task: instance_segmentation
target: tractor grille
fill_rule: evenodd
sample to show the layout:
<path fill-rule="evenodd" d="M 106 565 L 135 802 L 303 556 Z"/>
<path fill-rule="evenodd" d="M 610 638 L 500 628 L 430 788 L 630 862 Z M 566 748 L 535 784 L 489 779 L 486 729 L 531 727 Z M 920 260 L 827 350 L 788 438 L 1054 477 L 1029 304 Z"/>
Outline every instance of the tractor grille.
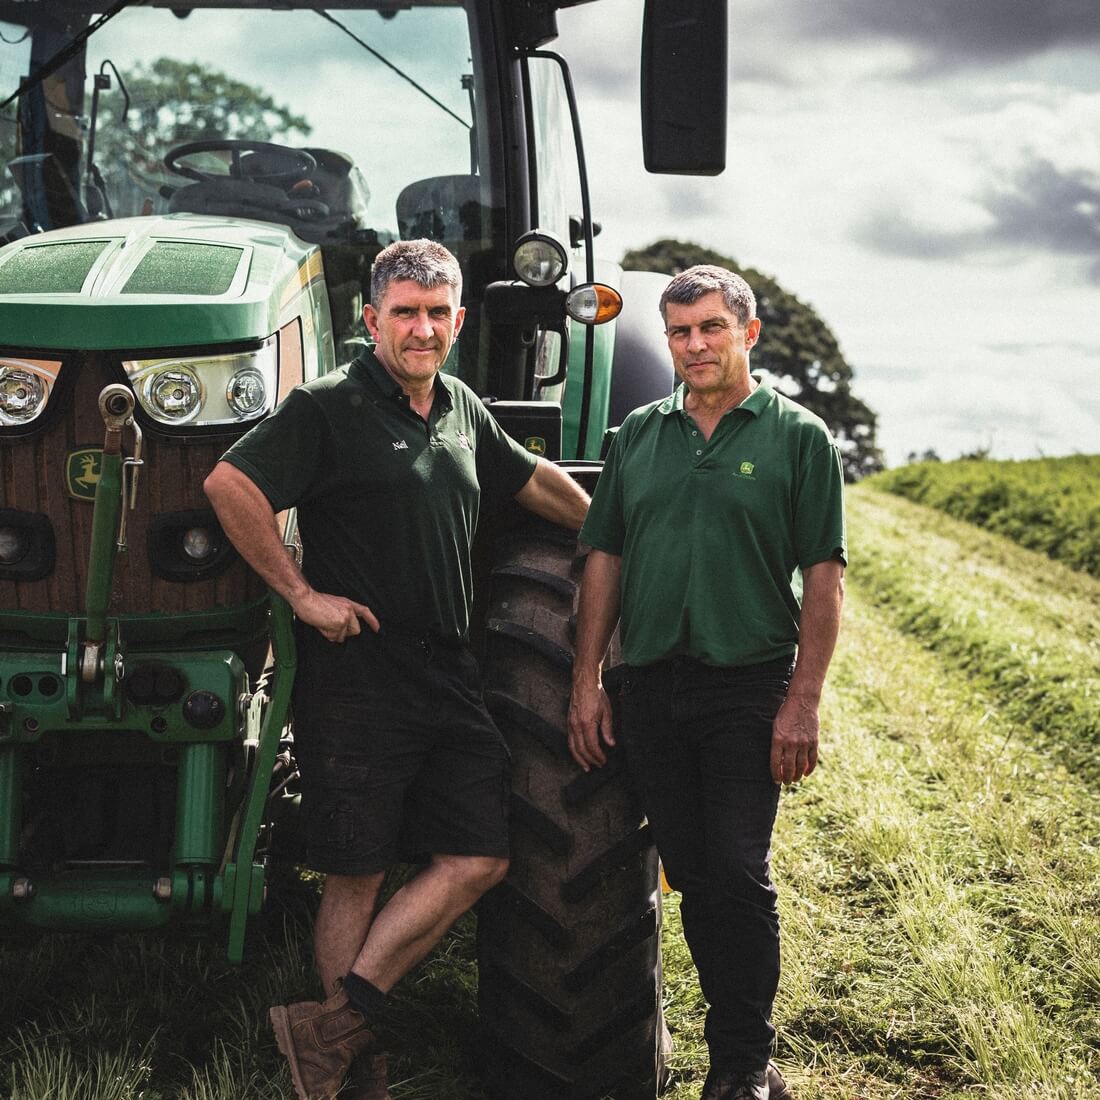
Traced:
<path fill-rule="evenodd" d="M 67 357 L 63 371 L 75 385 L 61 385 L 51 400 L 62 400 L 60 414 L 47 408 L 47 428 L 33 437 L 4 440 L 0 448 L 0 509 L 44 515 L 52 528 L 55 547 L 53 568 L 46 576 L 36 579 L 0 578 L 0 605 L 4 610 L 77 614 L 83 609 L 93 514 L 92 500 L 73 499 L 67 488 L 68 457 L 77 450 L 103 447 L 104 427 L 98 408 L 98 395 L 105 385 L 119 380 L 103 356 Z M 127 519 L 129 553 L 119 555 L 115 569 L 110 614 L 171 614 L 238 606 L 262 595 L 265 586 L 239 558 L 221 573 L 209 579 L 168 579 L 154 572 L 149 554 L 150 525 L 165 514 L 209 508 L 201 484 L 234 436 L 195 440 L 166 438 L 146 433 L 136 510 Z"/>

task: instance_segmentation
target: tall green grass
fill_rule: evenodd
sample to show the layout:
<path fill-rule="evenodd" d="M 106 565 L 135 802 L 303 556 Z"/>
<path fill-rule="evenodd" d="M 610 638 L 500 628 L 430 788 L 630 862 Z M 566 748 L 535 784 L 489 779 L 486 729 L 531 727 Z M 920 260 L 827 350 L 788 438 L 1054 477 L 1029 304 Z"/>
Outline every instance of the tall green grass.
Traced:
<path fill-rule="evenodd" d="M 933 507 L 1007 537 L 1016 542 L 1094 576 L 1100 576 L 1100 455 L 1047 458 L 1024 461 L 961 460 L 949 463 L 923 462 L 888 470 L 869 479 L 868 484 Z"/>

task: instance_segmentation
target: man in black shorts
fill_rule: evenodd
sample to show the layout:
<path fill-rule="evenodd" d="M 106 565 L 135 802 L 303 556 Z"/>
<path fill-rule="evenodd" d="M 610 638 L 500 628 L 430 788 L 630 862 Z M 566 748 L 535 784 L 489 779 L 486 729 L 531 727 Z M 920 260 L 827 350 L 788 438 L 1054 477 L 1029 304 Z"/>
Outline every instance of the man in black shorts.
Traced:
<path fill-rule="evenodd" d="M 298 667 L 294 697 L 296 745 L 302 777 L 307 863 L 327 876 L 315 928 L 315 956 L 328 1000 L 273 1007 L 271 1020 L 301 1100 L 332 1096 L 339 1088 L 353 1059 L 362 1100 L 389 1096 L 376 1036 L 391 989 L 507 869 L 507 751 L 482 702 L 477 664 L 466 643 L 472 594 L 470 551 L 482 494 L 514 499 L 537 514 L 576 530 L 582 524 L 589 498 L 561 469 L 530 454 L 504 434 L 472 389 L 440 370 L 462 324 L 461 273 L 455 258 L 439 244 L 425 240 L 396 242 L 377 256 L 364 318 L 376 345 L 349 365 L 293 390 L 274 415 L 233 445 L 204 484 L 229 539 L 274 591 L 286 598 L 297 617 Z M 374 912 L 385 872 L 395 861 L 413 854 L 428 857 L 428 865 Z M 274 514 L 296 505 L 305 563 L 300 572 L 283 547 Z"/>

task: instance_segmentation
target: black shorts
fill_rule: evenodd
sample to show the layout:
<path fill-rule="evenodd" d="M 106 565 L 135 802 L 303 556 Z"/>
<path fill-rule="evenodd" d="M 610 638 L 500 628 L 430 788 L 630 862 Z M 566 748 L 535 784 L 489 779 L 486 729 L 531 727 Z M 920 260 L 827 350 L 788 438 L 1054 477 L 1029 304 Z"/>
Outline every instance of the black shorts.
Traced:
<path fill-rule="evenodd" d="M 300 769 L 307 866 L 322 872 L 349 875 L 375 874 L 402 860 L 415 860 L 434 854 L 508 857 L 508 750 L 483 703 L 478 665 L 468 647 L 407 635 L 375 635 L 367 629 L 343 643 L 329 643 L 316 631 L 298 625 L 299 661 L 294 693 L 295 752 Z"/>

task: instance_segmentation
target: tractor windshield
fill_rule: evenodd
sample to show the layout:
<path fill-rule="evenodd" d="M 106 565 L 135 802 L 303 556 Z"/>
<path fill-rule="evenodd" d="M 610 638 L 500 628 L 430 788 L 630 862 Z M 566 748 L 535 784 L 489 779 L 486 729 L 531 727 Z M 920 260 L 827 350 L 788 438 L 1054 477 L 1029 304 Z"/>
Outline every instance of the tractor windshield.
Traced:
<path fill-rule="evenodd" d="M 244 6 L 128 7 L 93 31 L 80 50 L 0 112 L 0 241 L 76 223 L 176 212 L 277 222 L 322 249 L 338 339 L 355 338 L 371 261 L 379 249 L 394 238 L 428 236 L 448 244 L 465 265 L 490 248 L 490 150 L 481 146 L 489 127 L 478 122 L 485 105 L 474 25 L 466 4 L 434 2 L 364 10 L 258 10 Z M 97 20 L 94 10 L 62 4 L 0 4 L 0 76 L 5 97 Z"/>

